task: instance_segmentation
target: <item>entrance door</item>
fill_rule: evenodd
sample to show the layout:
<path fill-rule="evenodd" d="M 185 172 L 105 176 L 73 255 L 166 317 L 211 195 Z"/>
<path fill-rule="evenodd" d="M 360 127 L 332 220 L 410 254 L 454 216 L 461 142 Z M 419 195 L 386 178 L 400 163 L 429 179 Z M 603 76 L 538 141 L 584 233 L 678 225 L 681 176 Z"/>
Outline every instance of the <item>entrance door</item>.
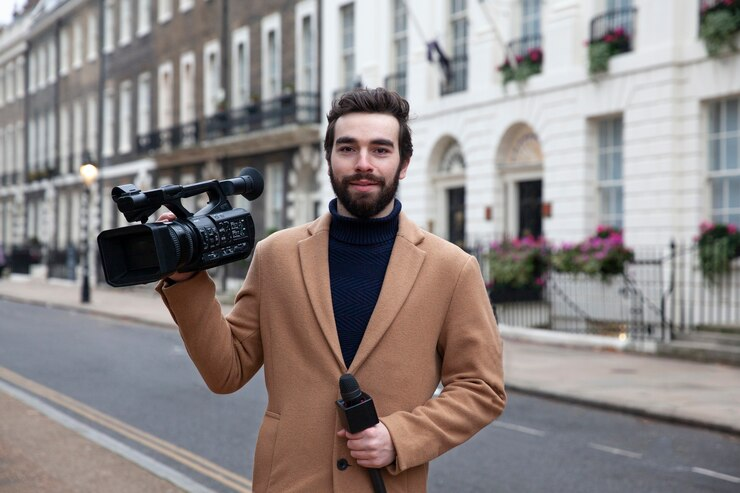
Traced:
<path fill-rule="evenodd" d="M 535 180 L 533 181 L 523 181 L 518 183 L 519 199 L 519 229 L 518 234 L 520 238 L 529 235 L 536 237 L 542 236 L 542 217 L 541 213 L 542 195 L 542 180 Z"/>
<path fill-rule="evenodd" d="M 465 187 L 447 189 L 448 215 L 448 235 L 449 241 L 463 248 L 465 240 Z"/>

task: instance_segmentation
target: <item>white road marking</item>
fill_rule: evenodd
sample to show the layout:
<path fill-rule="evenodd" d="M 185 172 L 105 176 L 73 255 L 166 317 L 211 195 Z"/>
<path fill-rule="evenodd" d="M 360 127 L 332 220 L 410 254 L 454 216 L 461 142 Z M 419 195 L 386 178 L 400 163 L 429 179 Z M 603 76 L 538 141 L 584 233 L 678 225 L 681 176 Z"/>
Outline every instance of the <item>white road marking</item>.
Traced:
<path fill-rule="evenodd" d="M 740 484 L 740 478 L 733 476 L 725 474 L 702 468 L 696 467 L 692 467 L 691 471 L 695 473 L 726 481 L 737 484 Z"/>
<path fill-rule="evenodd" d="M 635 459 L 641 459 L 644 454 L 629 451 L 617 448 L 594 443 L 589 443 L 588 446 L 596 450 L 630 458 Z"/>
<path fill-rule="evenodd" d="M 541 437 L 546 435 L 546 432 L 539 430 L 519 425 L 498 421 L 493 422 L 493 426 L 523 433 L 535 436 L 539 436 Z"/>

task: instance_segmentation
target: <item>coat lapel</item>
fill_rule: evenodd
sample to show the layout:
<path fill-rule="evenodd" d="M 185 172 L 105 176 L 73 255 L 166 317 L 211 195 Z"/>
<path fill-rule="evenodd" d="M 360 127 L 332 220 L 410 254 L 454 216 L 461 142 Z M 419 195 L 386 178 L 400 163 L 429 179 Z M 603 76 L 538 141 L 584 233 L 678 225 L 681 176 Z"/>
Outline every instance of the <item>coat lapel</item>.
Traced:
<path fill-rule="evenodd" d="M 349 370 L 353 372 L 359 368 L 379 342 L 404 304 L 415 282 L 424 260 L 425 252 L 416 246 L 423 238 L 423 232 L 402 213 L 400 218 L 399 229 L 389 262 L 381 291 L 374 311 L 369 322 L 357 353 Z"/>
<path fill-rule="evenodd" d="M 329 225 L 331 216 L 327 213 L 308 226 L 310 236 L 298 243 L 301 266 L 304 282 L 314 313 L 326 340 L 335 358 L 344 372 L 345 368 L 339 343 L 333 310 L 328 259 Z"/>

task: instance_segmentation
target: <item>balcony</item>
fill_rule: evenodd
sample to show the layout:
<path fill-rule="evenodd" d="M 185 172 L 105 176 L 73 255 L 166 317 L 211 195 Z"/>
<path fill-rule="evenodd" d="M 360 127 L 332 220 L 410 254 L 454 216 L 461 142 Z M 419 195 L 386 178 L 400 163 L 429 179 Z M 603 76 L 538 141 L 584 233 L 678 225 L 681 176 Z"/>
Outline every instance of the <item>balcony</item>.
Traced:
<path fill-rule="evenodd" d="M 468 64 L 467 55 L 461 55 L 456 57 L 451 58 L 449 62 L 449 78 L 442 83 L 440 91 L 441 95 L 445 95 L 463 91 L 467 89 L 468 69 Z"/>
<path fill-rule="evenodd" d="M 205 125 L 205 139 L 212 139 L 231 135 L 235 135 L 274 128 L 290 124 L 297 124 L 318 123 L 320 114 L 319 105 L 319 95 L 315 93 L 287 93 L 276 98 L 217 113 L 207 118 Z"/>
<path fill-rule="evenodd" d="M 537 34 L 520 38 L 512 41 L 508 43 L 507 56 L 506 61 L 498 68 L 502 74 L 504 86 L 508 82 L 514 80 L 521 82 L 532 76 L 541 72 L 543 57 L 541 34 Z M 509 55 L 514 55 L 516 62 L 516 68 L 510 64 Z"/>
<path fill-rule="evenodd" d="M 590 28 L 589 51 L 589 71 L 592 75 L 607 71 L 609 59 L 613 56 L 631 51 L 635 32 L 635 20 L 637 9 L 633 7 L 626 9 L 620 9 L 609 11 L 592 19 Z"/>
<path fill-rule="evenodd" d="M 397 73 L 388 75 L 385 79 L 385 88 L 391 91 L 396 91 L 401 97 L 406 97 L 407 85 L 407 72 L 401 72 Z"/>
<path fill-rule="evenodd" d="M 147 154 L 155 151 L 159 149 L 160 145 L 160 134 L 159 130 L 154 132 L 144 134 L 137 135 L 137 153 L 142 154 Z"/>

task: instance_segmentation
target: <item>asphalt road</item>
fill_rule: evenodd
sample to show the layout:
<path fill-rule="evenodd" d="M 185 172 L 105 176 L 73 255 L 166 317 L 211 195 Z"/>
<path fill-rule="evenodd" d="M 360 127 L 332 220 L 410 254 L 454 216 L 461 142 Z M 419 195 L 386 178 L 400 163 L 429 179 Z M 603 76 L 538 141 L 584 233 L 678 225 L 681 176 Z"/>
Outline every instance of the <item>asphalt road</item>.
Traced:
<path fill-rule="evenodd" d="M 41 398 L 76 419 L 219 492 L 249 491 L 253 449 L 266 400 L 261 375 L 235 395 L 221 396 L 208 392 L 190 361 L 176 331 L 131 324 L 66 311 L 0 301 L 0 368 L 10 383 Z M 430 493 L 448 492 L 734 492 L 740 490 L 740 439 L 729 435 L 662 423 L 512 392 L 504 416 L 465 444 L 431 463 Z"/>

